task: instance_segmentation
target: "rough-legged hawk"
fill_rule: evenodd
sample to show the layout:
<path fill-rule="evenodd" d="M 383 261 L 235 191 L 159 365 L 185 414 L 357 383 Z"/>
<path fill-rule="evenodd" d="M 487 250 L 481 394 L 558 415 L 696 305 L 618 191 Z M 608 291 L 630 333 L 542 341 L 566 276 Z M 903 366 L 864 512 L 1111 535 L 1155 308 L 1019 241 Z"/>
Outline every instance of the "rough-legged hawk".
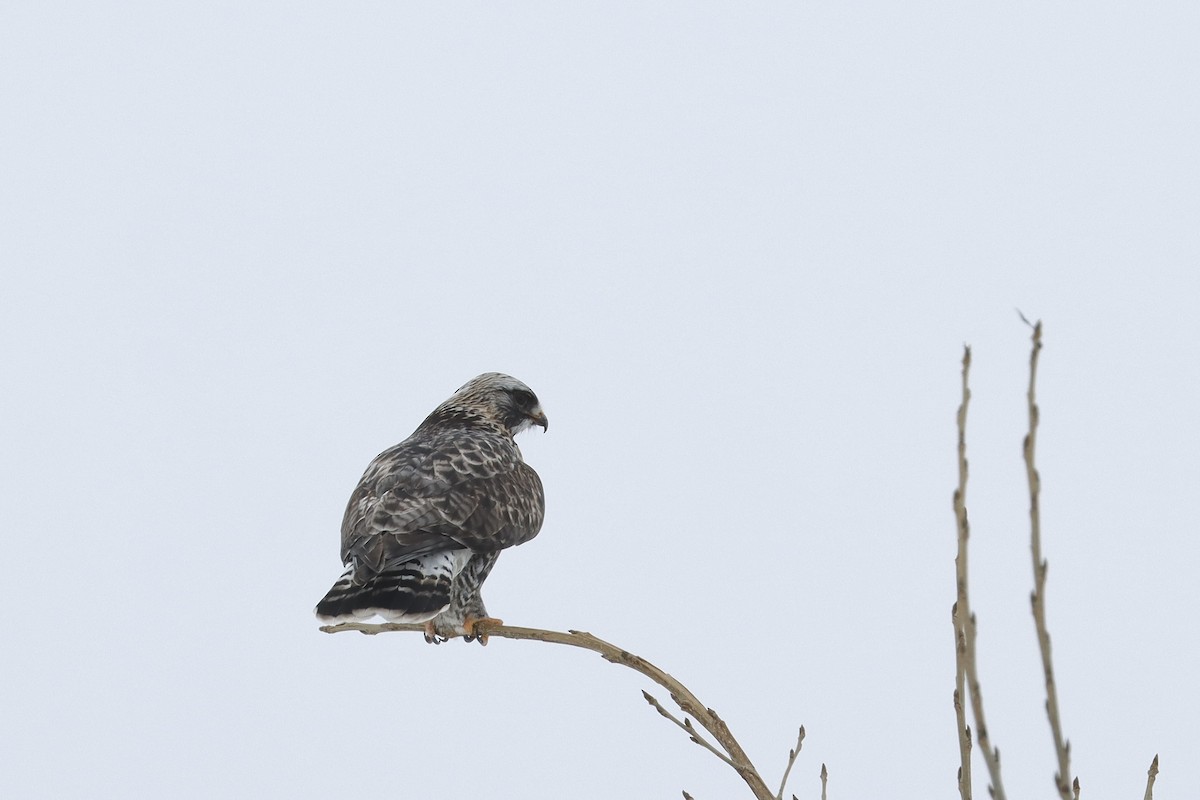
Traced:
<path fill-rule="evenodd" d="M 371 463 L 350 498 L 341 527 L 341 558 L 347 569 L 316 607 L 316 614 L 323 622 L 340 622 L 378 615 L 393 622 L 424 622 L 427 641 L 438 642 L 455 635 L 476 639 L 475 625 L 488 618 L 479 590 L 503 549 L 531 540 L 539 531 L 544 517 L 544 494 L 539 476 L 523 460 L 513 436 L 536 423 L 546 430 L 549 424 L 535 394 L 522 382 L 500 373 L 487 373 L 474 378 L 434 410 L 409 438 L 378 455 Z"/>

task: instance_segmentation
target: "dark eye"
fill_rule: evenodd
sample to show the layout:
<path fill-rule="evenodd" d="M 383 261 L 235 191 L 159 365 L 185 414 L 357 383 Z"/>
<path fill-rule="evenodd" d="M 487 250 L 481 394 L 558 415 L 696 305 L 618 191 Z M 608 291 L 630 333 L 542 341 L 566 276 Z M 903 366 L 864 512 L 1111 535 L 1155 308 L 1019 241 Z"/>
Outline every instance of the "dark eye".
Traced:
<path fill-rule="evenodd" d="M 517 405 L 523 408 L 529 408 L 536 404 L 536 398 L 531 392 L 524 390 L 516 390 L 512 393 Z"/>

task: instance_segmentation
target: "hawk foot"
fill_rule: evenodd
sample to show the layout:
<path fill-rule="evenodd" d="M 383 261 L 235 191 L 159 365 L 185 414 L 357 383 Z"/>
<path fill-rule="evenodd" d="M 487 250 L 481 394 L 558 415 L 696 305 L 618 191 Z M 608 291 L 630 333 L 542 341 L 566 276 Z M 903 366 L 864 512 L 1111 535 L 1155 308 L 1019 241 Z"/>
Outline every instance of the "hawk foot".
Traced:
<path fill-rule="evenodd" d="M 463 624 L 464 636 L 465 641 L 470 642 L 478 638 L 480 644 L 486 646 L 488 642 L 488 635 L 486 631 L 487 627 L 503 626 L 503 621 L 497 618 L 485 617 L 479 618 L 469 615 L 464 620 Z M 476 634 L 476 628 L 480 626 L 484 627 L 482 631 Z"/>
<path fill-rule="evenodd" d="M 465 641 L 470 642 L 478 640 L 481 645 L 486 645 L 488 640 L 487 628 L 502 625 L 503 621 L 496 618 L 467 615 L 460 626 L 448 627 L 438 626 L 434 620 L 426 621 L 423 626 L 425 642 L 433 644 L 439 644 L 461 635 Z"/>
<path fill-rule="evenodd" d="M 438 644 L 447 641 L 450 637 L 445 635 L 435 627 L 433 619 L 424 623 L 424 638 L 427 643 Z"/>

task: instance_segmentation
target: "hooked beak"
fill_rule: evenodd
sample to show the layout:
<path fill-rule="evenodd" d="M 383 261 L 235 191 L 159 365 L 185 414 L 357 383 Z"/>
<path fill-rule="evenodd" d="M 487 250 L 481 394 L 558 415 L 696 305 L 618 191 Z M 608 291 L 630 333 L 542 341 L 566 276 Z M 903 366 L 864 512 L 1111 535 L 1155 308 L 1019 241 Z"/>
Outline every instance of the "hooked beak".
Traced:
<path fill-rule="evenodd" d="M 533 423 L 542 427 L 545 433 L 548 429 L 548 419 L 544 412 L 539 408 L 536 408 L 527 415 Z"/>

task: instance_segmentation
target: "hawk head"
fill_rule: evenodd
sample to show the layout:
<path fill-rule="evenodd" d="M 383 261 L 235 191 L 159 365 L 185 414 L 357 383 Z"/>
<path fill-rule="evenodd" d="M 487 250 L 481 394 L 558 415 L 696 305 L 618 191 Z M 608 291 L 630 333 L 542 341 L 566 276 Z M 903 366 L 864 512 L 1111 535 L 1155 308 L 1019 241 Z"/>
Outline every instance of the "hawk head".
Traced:
<path fill-rule="evenodd" d="M 528 386 L 513 377 L 499 373 L 485 373 L 472 379 L 436 409 L 426 422 L 482 422 L 502 427 L 511 437 L 535 424 L 547 431 L 548 420 L 540 405 L 537 397 Z"/>

